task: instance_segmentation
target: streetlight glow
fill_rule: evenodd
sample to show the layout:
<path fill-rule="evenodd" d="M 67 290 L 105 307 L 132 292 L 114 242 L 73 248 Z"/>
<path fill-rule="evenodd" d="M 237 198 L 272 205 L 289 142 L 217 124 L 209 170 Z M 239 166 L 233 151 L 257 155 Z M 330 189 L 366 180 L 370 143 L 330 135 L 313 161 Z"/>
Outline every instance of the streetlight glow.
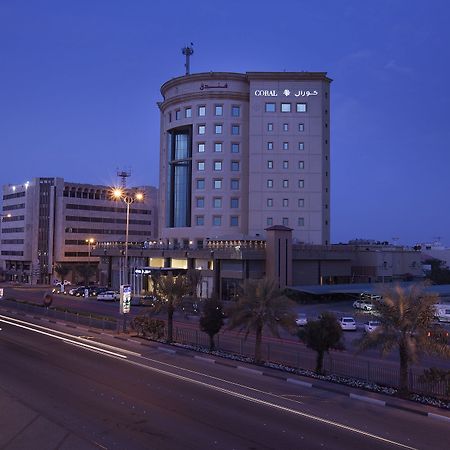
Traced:
<path fill-rule="evenodd" d="M 143 193 L 139 192 L 138 191 L 135 195 L 135 199 L 138 201 L 142 201 L 144 198 L 144 197 Z"/>

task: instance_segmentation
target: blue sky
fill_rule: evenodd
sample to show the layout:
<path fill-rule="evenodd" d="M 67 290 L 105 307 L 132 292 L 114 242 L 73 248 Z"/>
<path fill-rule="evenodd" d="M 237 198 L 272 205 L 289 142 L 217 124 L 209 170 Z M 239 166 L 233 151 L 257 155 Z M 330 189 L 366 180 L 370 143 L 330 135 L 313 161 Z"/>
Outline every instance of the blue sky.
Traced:
<path fill-rule="evenodd" d="M 332 79 L 331 136 L 332 242 L 345 242 L 353 238 L 370 238 L 412 244 L 439 238 L 450 246 L 450 128 L 449 124 L 450 94 L 447 79 L 449 70 L 450 6 L 446 1 L 386 0 L 371 1 L 345 0 L 226 1 L 180 0 L 167 1 L 126 0 L 0 0 L 0 184 L 19 183 L 37 176 L 60 176 L 70 181 L 104 184 L 114 184 L 116 168 L 131 168 L 133 184 L 158 184 L 159 114 L 156 103 L 160 98 L 160 84 L 185 72 L 180 48 L 192 41 L 195 49 L 190 71 L 326 71 Z"/>

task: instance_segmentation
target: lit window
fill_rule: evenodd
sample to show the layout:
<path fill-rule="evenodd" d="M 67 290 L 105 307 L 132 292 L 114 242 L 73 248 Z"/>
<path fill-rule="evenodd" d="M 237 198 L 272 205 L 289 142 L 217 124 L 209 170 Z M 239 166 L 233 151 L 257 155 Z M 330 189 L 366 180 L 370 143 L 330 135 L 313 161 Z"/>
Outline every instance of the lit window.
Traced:
<path fill-rule="evenodd" d="M 305 221 L 303 217 L 299 217 L 298 220 L 298 226 L 303 227 L 305 225 Z"/>
<path fill-rule="evenodd" d="M 267 126 L 267 131 L 273 131 L 273 123 L 268 123 Z"/>
<path fill-rule="evenodd" d="M 302 151 L 302 149 L 303 151 L 305 147 L 304 142 L 299 142 L 298 145 L 298 149 Z"/>
<path fill-rule="evenodd" d="M 240 115 L 240 106 L 234 105 L 233 104 L 231 111 L 232 118 L 233 117 L 239 117 Z"/>
<path fill-rule="evenodd" d="M 289 167 L 289 161 L 285 160 L 284 162 L 283 160 L 283 169 L 288 169 Z"/>
<path fill-rule="evenodd" d="M 238 153 L 240 152 L 240 148 L 239 143 L 232 143 L 231 146 L 231 153 Z"/>
<path fill-rule="evenodd" d="M 269 150 L 273 150 L 273 142 L 267 142 L 267 149 Z"/>
<path fill-rule="evenodd" d="M 221 171 L 222 169 L 222 161 L 214 161 L 214 171 Z"/>
<path fill-rule="evenodd" d="M 267 163 L 267 168 L 269 169 L 273 169 L 273 162 L 272 160 L 268 160 Z"/>
<path fill-rule="evenodd" d="M 300 132 L 304 132 L 305 126 L 304 128 L 304 123 L 299 123 L 298 126 L 298 131 Z"/>
<path fill-rule="evenodd" d="M 204 135 L 206 130 L 206 126 L 204 125 L 198 125 L 198 134 L 200 135 Z"/>
<path fill-rule="evenodd" d="M 203 179 L 197 179 L 196 182 L 196 188 L 199 189 L 205 189 L 205 180 Z"/>
<path fill-rule="evenodd" d="M 297 112 L 301 112 L 302 113 L 307 111 L 307 107 L 306 103 L 297 103 L 296 106 L 296 110 Z"/>
<path fill-rule="evenodd" d="M 231 171 L 239 171 L 240 169 L 240 165 L 239 161 L 231 161 Z"/>
<path fill-rule="evenodd" d="M 198 109 L 198 116 L 206 116 L 206 107 L 204 106 L 199 106 Z"/>
<path fill-rule="evenodd" d="M 239 216 L 230 216 L 230 226 L 239 226 Z"/>
<path fill-rule="evenodd" d="M 200 208 L 204 208 L 205 204 L 205 202 L 204 197 L 197 197 L 196 200 L 196 207 Z"/>
<path fill-rule="evenodd" d="M 283 142 L 283 150 L 288 150 L 289 148 L 289 142 Z"/>
<path fill-rule="evenodd" d="M 223 105 L 215 105 L 215 116 L 222 116 L 223 114 Z"/>
<path fill-rule="evenodd" d="M 298 199 L 298 207 L 303 208 L 305 205 L 305 200 L 303 198 L 299 198 L 301 199 Z"/>
<path fill-rule="evenodd" d="M 201 153 L 205 152 L 205 143 L 198 143 L 197 148 L 198 152 Z"/>
<path fill-rule="evenodd" d="M 273 219 L 272 217 L 268 217 L 266 221 L 267 225 L 268 226 L 272 226 L 273 224 Z"/>
<path fill-rule="evenodd" d="M 239 208 L 239 198 L 233 198 L 235 197 L 231 198 L 230 203 L 230 207 L 234 209 L 237 208 Z"/>
<path fill-rule="evenodd" d="M 222 222 L 222 217 L 220 216 L 213 216 L 213 226 L 221 226 Z"/>
<path fill-rule="evenodd" d="M 299 179 L 301 180 L 298 180 L 298 187 L 300 188 L 304 188 L 305 184 L 305 183 L 303 179 Z"/>
<path fill-rule="evenodd" d="M 305 168 L 305 164 L 304 161 L 299 161 L 298 163 L 298 167 L 299 169 L 303 169 Z"/>
<path fill-rule="evenodd" d="M 239 179 L 231 179 L 230 186 L 232 190 L 239 190 L 240 184 Z"/>
<path fill-rule="evenodd" d="M 291 103 L 281 103 L 281 112 L 285 113 L 287 112 L 291 112 Z"/>
<path fill-rule="evenodd" d="M 202 215 L 198 215 L 200 216 L 196 216 L 196 225 L 199 226 L 204 226 L 204 216 Z"/>
<path fill-rule="evenodd" d="M 289 125 L 288 123 L 284 123 L 283 126 L 283 131 L 289 131 Z"/>
<path fill-rule="evenodd" d="M 288 225 L 289 227 L 289 219 L 287 217 L 283 217 L 282 220 L 282 225 L 287 227 Z"/>
<path fill-rule="evenodd" d="M 276 104 L 274 103 L 266 103 L 265 106 L 265 112 L 275 112 L 276 110 Z"/>
<path fill-rule="evenodd" d="M 240 133 L 240 126 L 238 125 L 232 125 L 231 130 L 231 134 L 234 135 L 239 135 Z"/>
<path fill-rule="evenodd" d="M 216 189 L 221 189 L 222 187 L 222 179 L 214 179 L 213 182 L 213 188 Z"/>
<path fill-rule="evenodd" d="M 222 134 L 223 126 L 222 124 L 215 124 L 215 134 Z"/>
<path fill-rule="evenodd" d="M 191 107 L 187 107 L 186 109 L 185 107 L 185 118 L 189 118 L 192 117 L 192 111 Z"/>
<path fill-rule="evenodd" d="M 267 207 L 273 207 L 273 200 L 272 198 L 268 198 L 266 202 Z"/>
<path fill-rule="evenodd" d="M 282 202 L 283 207 L 288 207 L 289 205 L 289 200 L 287 199 L 283 199 Z"/>
<path fill-rule="evenodd" d="M 200 171 L 204 171 L 205 169 L 205 162 L 203 161 L 198 161 L 197 164 L 197 170 Z"/>
<path fill-rule="evenodd" d="M 218 142 L 214 144 L 214 152 L 222 152 L 222 143 Z"/>
<path fill-rule="evenodd" d="M 213 200 L 213 207 L 216 208 L 221 208 L 222 206 L 222 198 L 220 197 L 214 197 Z"/>
<path fill-rule="evenodd" d="M 273 188 L 273 181 L 272 179 L 268 179 L 267 182 L 267 187 L 269 188 Z"/>
<path fill-rule="evenodd" d="M 283 189 L 284 188 L 288 188 L 289 186 L 289 181 L 288 179 L 284 179 L 282 182 Z"/>
<path fill-rule="evenodd" d="M 175 120 L 179 120 L 181 117 L 181 112 L 180 110 L 176 110 L 175 113 Z"/>

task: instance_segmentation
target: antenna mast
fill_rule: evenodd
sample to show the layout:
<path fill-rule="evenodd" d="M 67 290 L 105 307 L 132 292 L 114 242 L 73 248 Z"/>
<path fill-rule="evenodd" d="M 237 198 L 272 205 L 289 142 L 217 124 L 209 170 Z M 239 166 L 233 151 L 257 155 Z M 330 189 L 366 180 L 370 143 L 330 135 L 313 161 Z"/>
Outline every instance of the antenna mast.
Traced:
<path fill-rule="evenodd" d="M 127 178 L 131 176 L 131 170 L 121 170 L 117 169 L 117 175 L 121 180 L 121 185 L 124 190 L 126 188 L 126 184 Z"/>
<path fill-rule="evenodd" d="M 190 57 L 194 52 L 193 48 L 193 44 L 191 41 L 190 46 L 183 47 L 182 50 L 182 54 L 185 55 L 186 60 L 185 65 L 186 72 L 185 75 L 189 75 L 190 73 Z"/>

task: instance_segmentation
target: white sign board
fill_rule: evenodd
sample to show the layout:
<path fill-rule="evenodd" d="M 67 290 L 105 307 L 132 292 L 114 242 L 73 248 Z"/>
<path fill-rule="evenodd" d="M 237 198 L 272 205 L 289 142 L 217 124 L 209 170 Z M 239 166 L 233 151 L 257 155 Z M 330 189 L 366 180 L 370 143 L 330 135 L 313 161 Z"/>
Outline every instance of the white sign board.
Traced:
<path fill-rule="evenodd" d="M 131 300 L 131 286 L 129 285 L 121 285 L 120 288 L 120 314 L 126 314 L 130 312 Z"/>
<path fill-rule="evenodd" d="M 0 298 L 3 298 L 4 292 L 3 288 L 0 288 Z"/>

